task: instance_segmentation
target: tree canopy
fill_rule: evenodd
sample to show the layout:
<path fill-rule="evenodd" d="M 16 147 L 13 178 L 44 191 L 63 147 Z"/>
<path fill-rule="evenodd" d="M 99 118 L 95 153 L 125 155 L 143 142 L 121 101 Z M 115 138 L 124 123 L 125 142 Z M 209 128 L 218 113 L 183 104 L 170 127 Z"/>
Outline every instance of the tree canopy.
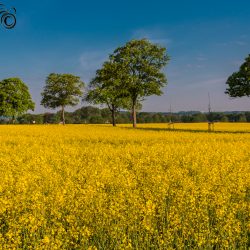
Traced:
<path fill-rule="evenodd" d="M 0 116 L 12 117 L 14 123 L 15 118 L 20 115 L 23 114 L 29 110 L 34 110 L 35 106 L 34 102 L 33 102 L 27 86 L 21 79 L 17 78 L 7 78 L 9 79 L 5 79 L 0 82 Z"/>
<path fill-rule="evenodd" d="M 120 65 L 111 59 L 104 63 L 101 69 L 97 70 L 95 78 L 93 78 L 89 85 L 89 90 L 85 100 L 91 103 L 96 104 L 106 104 L 111 112 L 112 116 L 112 122 L 113 126 L 116 126 L 115 115 L 119 108 L 123 108 L 127 107 L 129 99 L 127 97 L 127 91 L 122 88 L 123 80 L 122 76 L 123 72 L 119 66 Z"/>
<path fill-rule="evenodd" d="M 65 123 L 65 107 L 68 106 L 74 106 L 78 104 L 79 102 L 79 98 L 82 97 L 84 84 L 80 79 L 80 77 L 72 75 L 73 74 L 57 74 L 53 73 L 48 76 L 46 80 L 46 84 L 42 93 L 41 92 L 42 98 L 41 105 L 42 105 L 47 108 L 51 108 L 54 109 L 60 107 L 61 107 L 62 117 L 62 121 L 64 125 Z"/>
<path fill-rule="evenodd" d="M 166 65 L 169 60 L 169 58 L 166 52 L 166 48 L 160 46 L 156 44 L 152 44 L 149 40 L 143 39 L 141 40 L 134 40 L 130 41 L 122 47 L 117 48 L 114 52 L 110 57 L 118 66 L 120 73 L 118 76 L 123 85 L 119 86 L 124 90 L 123 94 L 130 98 L 132 105 L 133 127 L 136 127 L 136 105 L 142 101 L 146 97 L 152 95 L 162 95 L 162 87 L 166 86 L 167 82 L 165 75 L 162 70 Z"/>
<path fill-rule="evenodd" d="M 226 83 L 228 86 L 225 93 L 232 97 L 237 97 L 250 96 L 250 53 L 245 60 L 245 61 L 240 67 L 238 72 L 235 72 L 228 78 Z"/>

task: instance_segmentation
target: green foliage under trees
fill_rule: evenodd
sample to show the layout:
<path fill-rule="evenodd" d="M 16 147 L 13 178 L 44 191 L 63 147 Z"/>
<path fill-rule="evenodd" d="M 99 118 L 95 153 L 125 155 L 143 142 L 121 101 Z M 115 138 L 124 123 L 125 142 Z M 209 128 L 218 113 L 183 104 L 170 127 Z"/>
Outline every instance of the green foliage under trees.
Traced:
<path fill-rule="evenodd" d="M 225 93 L 232 97 L 237 97 L 250 96 L 250 54 L 249 54 L 245 61 L 240 67 L 239 71 L 237 72 L 235 72 L 228 78 L 226 83 L 228 86 Z"/>
<path fill-rule="evenodd" d="M 65 106 L 76 106 L 79 102 L 79 98 L 82 97 L 84 84 L 80 79 L 80 77 L 69 74 L 57 74 L 53 73 L 48 76 L 46 80 L 46 84 L 42 93 L 41 92 L 42 98 L 41 104 L 45 107 L 54 109 L 60 107 L 61 107 L 62 123 L 65 124 Z"/>
<path fill-rule="evenodd" d="M 141 40 L 133 40 L 127 43 L 125 46 L 117 48 L 114 52 L 110 57 L 110 59 L 116 66 L 119 70 L 115 77 L 115 79 L 120 86 L 119 90 L 122 94 L 130 99 L 132 109 L 133 121 L 133 127 L 136 127 L 136 106 L 146 97 L 152 95 L 161 95 L 162 93 L 161 88 L 166 86 L 167 80 L 164 73 L 160 71 L 166 66 L 169 59 L 166 53 L 166 49 L 155 44 L 150 43 L 147 39 L 143 39 Z"/>
<path fill-rule="evenodd" d="M 7 78 L 9 79 L 5 79 L 0 82 L 0 116 L 11 117 L 14 124 L 15 119 L 20 115 L 21 115 L 29 110 L 34 110 L 35 106 L 34 102 L 33 102 L 29 92 L 29 90 L 25 83 L 20 79 L 18 78 Z"/>
<path fill-rule="evenodd" d="M 194 112 L 165 113 L 138 112 L 137 118 L 139 123 L 168 123 L 170 120 L 176 123 L 181 122 L 186 123 L 203 122 L 207 122 L 209 116 L 213 121 L 218 122 L 250 122 L 250 112 L 213 112 L 209 114 L 208 113 Z M 112 120 L 110 114 L 110 110 L 107 108 L 100 109 L 96 107 L 87 106 L 79 109 L 73 112 L 65 112 L 65 119 L 66 123 L 71 124 L 112 124 Z M 21 124 L 32 124 L 34 120 L 36 124 L 42 124 L 46 123 L 51 124 L 59 124 L 61 117 L 61 112 L 55 113 L 33 114 L 25 114 L 17 118 L 17 122 Z M 116 115 L 116 120 L 117 124 L 126 124 L 131 123 L 131 113 L 124 111 L 119 111 Z M 7 120 L 2 119 L 2 121 L 0 116 L 0 123 L 7 123 Z"/>

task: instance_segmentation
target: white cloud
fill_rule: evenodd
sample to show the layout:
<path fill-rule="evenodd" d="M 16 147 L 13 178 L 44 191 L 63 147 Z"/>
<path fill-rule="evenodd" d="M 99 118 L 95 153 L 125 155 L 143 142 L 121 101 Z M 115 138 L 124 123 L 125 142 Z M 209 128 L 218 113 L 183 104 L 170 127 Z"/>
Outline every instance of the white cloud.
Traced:
<path fill-rule="evenodd" d="M 247 42 L 243 41 L 239 41 L 241 40 L 233 42 L 237 45 L 242 46 L 248 45 L 247 44 Z"/>
<path fill-rule="evenodd" d="M 79 59 L 81 69 L 83 73 L 83 78 L 85 81 L 89 81 L 95 74 L 95 71 L 101 67 L 104 62 L 108 59 L 109 54 L 108 50 L 103 50 L 105 51 L 87 51 L 82 53 Z"/>
<path fill-rule="evenodd" d="M 201 83 L 203 85 L 209 85 L 207 86 L 222 84 L 220 83 L 225 83 L 226 79 L 227 78 L 222 77 L 220 78 L 215 78 L 206 80 Z"/>
<path fill-rule="evenodd" d="M 233 66 L 240 67 L 243 62 L 243 60 L 236 60 L 232 62 L 232 64 Z"/>
<path fill-rule="evenodd" d="M 219 78 L 202 79 L 199 80 L 197 79 L 193 82 L 189 84 L 188 85 L 189 88 L 196 88 L 207 89 L 207 90 L 211 88 L 212 89 L 214 90 L 218 88 L 218 86 L 225 84 L 226 80 L 226 78 L 224 77 L 217 77 Z"/>
<path fill-rule="evenodd" d="M 192 64 L 188 63 L 187 65 L 186 63 L 186 67 L 189 69 L 200 69 L 206 67 L 204 65 L 200 64 Z"/>
<path fill-rule="evenodd" d="M 198 56 L 197 58 L 196 56 L 196 60 L 202 62 L 207 61 L 207 58 L 203 56 Z"/>
<path fill-rule="evenodd" d="M 239 46 L 244 46 L 248 44 L 246 41 L 242 40 L 234 40 L 236 41 L 232 41 L 217 43 L 217 45 L 226 47 L 229 46 L 233 46 L 231 45 L 236 46 L 234 45 Z"/>
<path fill-rule="evenodd" d="M 169 38 L 167 36 L 164 31 L 165 30 L 157 29 L 137 29 L 139 30 L 135 30 L 132 34 L 132 38 L 139 39 L 146 38 L 149 40 L 153 43 L 159 44 L 162 45 L 167 46 L 169 47 L 172 42 L 173 41 Z"/>

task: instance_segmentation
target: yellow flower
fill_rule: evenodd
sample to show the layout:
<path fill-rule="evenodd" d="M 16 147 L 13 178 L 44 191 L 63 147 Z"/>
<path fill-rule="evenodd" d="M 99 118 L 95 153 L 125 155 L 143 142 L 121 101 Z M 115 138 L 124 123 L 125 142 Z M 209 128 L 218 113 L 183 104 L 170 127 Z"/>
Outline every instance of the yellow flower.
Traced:
<path fill-rule="evenodd" d="M 250 124 L 215 123 L 215 129 L 221 133 L 206 133 L 207 123 L 197 124 L 175 124 L 175 131 L 167 130 L 167 124 L 138 124 L 139 129 L 131 130 L 129 125 L 120 125 L 115 128 L 108 125 L 26 126 L 0 126 L 0 246 L 4 249 L 82 249 L 96 250 L 100 248 L 109 249 L 207 249 L 233 249 L 237 247 L 247 248 L 247 239 L 250 231 L 249 214 L 250 162 L 249 152 L 250 144 L 250 133 Z"/>

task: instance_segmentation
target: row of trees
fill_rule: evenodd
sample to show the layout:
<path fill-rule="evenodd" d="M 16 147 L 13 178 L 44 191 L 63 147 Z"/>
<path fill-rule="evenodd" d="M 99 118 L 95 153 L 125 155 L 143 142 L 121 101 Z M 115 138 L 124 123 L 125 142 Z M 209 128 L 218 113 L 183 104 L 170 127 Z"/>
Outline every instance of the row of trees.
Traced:
<path fill-rule="evenodd" d="M 142 102 L 147 96 L 154 95 L 161 95 L 163 87 L 167 86 L 167 80 L 165 75 L 162 71 L 169 61 L 169 58 L 166 52 L 166 48 L 151 43 L 145 39 L 140 40 L 133 40 L 118 48 L 110 55 L 108 60 L 104 62 L 101 69 L 97 70 L 95 76 L 88 85 L 87 91 L 84 92 L 85 83 L 81 81 L 80 77 L 69 74 L 57 74 L 53 73 L 48 76 L 43 90 L 41 103 L 44 107 L 53 109 L 61 107 L 61 120 L 65 125 L 65 108 L 68 106 L 74 106 L 78 104 L 81 99 L 93 104 L 105 104 L 110 111 L 113 126 L 116 126 L 116 117 L 119 110 L 130 110 L 132 115 L 133 127 L 136 127 L 137 118 L 136 113 L 142 106 Z M 12 117 L 13 123 L 17 117 L 29 110 L 34 110 L 35 105 L 29 93 L 27 86 L 18 78 L 9 78 L 0 82 L 0 116 Z M 238 72 L 233 73 L 228 79 L 226 83 L 228 87 L 225 93 L 233 97 L 250 96 L 250 54 L 241 66 Z"/>
<path fill-rule="evenodd" d="M 51 74 L 47 77 L 45 86 L 42 93 L 42 99 L 41 103 L 44 107 L 53 109 L 61 107 L 61 118 L 64 125 L 65 123 L 65 107 L 77 105 L 81 99 L 94 104 L 106 104 L 112 115 L 112 124 L 116 126 L 116 115 L 119 109 L 131 110 L 133 121 L 133 127 L 136 127 L 136 110 L 140 108 L 145 97 L 152 95 L 162 95 L 162 87 L 166 86 L 167 80 L 162 70 L 166 65 L 169 59 L 165 48 L 151 43 L 145 39 L 140 40 L 132 40 L 123 46 L 118 48 L 110 55 L 108 60 L 103 64 L 102 68 L 96 71 L 96 75 L 91 81 L 84 96 L 83 88 L 85 84 L 81 81 L 80 77 L 69 74 Z M 1 103 L 0 116 L 12 116 L 14 121 L 15 117 L 30 109 L 34 110 L 34 104 L 32 101 L 27 88 L 24 88 L 25 84 L 18 78 L 11 78 L 3 81 L 0 97 Z M 20 90 L 23 94 L 16 99 L 11 97 L 13 91 L 19 93 L 19 85 L 22 86 Z M 10 92 L 8 86 L 3 83 L 9 82 L 12 89 Z M 22 102 L 19 102 L 18 98 L 27 101 L 27 105 Z"/>
<path fill-rule="evenodd" d="M 141 103 L 145 97 L 152 95 L 161 95 L 162 93 L 161 88 L 166 86 L 167 80 L 165 76 L 161 71 L 166 65 L 169 59 L 166 53 L 166 49 L 153 44 L 146 40 L 134 40 L 117 49 L 109 56 L 109 60 L 103 64 L 103 68 L 96 72 L 96 77 L 91 82 L 89 86 L 89 91 L 86 100 L 91 103 L 98 104 L 106 104 L 112 113 L 112 122 L 115 127 L 115 115 L 118 109 L 122 108 L 125 109 L 131 109 L 133 120 L 133 127 L 136 127 L 136 109 L 141 107 Z"/>
<path fill-rule="evenodd" d="M 172 122 L 179 123 L 177 122 L 185 123 L 206 122 L 209 120 L 220 122 L 250 122 L 250 112 L 231 112 L 233 113 L 216 112 L 209 113 L 193 112 L 164 113 L 138 112 L 137 117 L 137 121 L 140 123 L 165 123 Z M 112 122 L 110 114 L 110 110 L 107 108 L 100 109 L 95 107 L 90 106 L 86 106 L 76 110 L 73 112 L 65 112 L 65 119 L 66 123 L 75 124 L 103 124 Z M 61 119 L 61 112 L 59 111 L 55 113 L 33 114 L 25 114 L 18 117 L 16 123 L 23 124 L 56 124 L 60 123 Z M 116 122 L 122 124 L 131 123 L 131 113 L 127 111 L 121 111 L 116 114 Z M 0 119 L 0 124 L 5 124 L 9 123 L 7 119 Z"/>

